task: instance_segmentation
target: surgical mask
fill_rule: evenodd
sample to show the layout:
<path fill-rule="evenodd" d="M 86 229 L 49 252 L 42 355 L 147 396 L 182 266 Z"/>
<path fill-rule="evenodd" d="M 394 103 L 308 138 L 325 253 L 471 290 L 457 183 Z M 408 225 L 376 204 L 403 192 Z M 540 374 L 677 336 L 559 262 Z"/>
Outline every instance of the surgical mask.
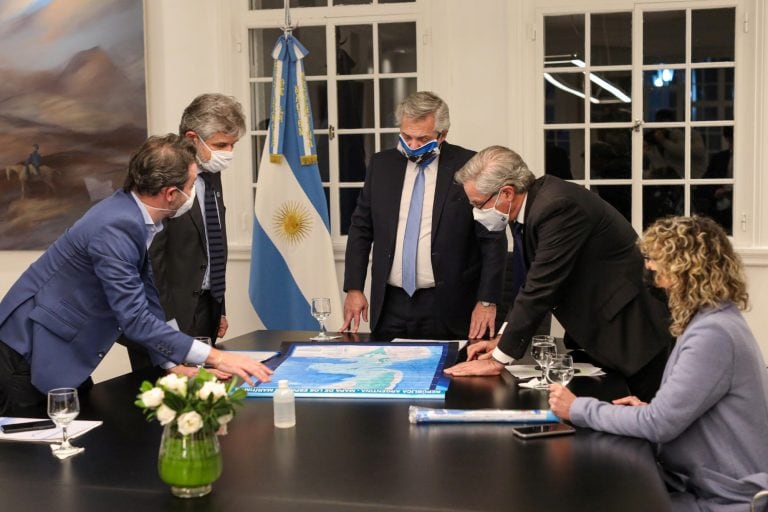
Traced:
<path fill-rule="evenodd" d="M 399 138 L 398 149 L 407 159 L 423 167 L 432 162 L 440 153 L 439 142 L 435 139 L 434 139 L 415 149 L 411 149 L 402 137 L 401 135 Z"/>
<path fill-rule="evenodd" d="M 500 194 L 497 194 L 497 198 L 493 206 L 493 207 L 487 209 L 473 208 L 473 218 L 491 232 L 503 231 L 508 224 L 512 205 L 510 200 L 510 204 L 508 212 L 504 214 L 495 209 L 498 202 Z"/>
<path fill-rule="evenodd" d="M 233 157 L 233 151 L 212 150 L 198 134 L 198 138 L 205 148 L 208 149 L 211 155 L 209 161 L 203 161 L 198 157 L 199 166 L 205 170 L 212 173 L 218 173 L 229 167 Z"/>
<path fill-rule="evenodd" d="M 177 190 L 186 196 L 187 200 L 177 209 L 175 211 L 174 215 L 171 216 L 171 218 L 177 218 L 181 216 L 190 210 L 193 204 L 196 195 L 195 191 L 195 187 L 192 187 L 190 196 L 188 195 L 181 189 L 177 187 Z"/>

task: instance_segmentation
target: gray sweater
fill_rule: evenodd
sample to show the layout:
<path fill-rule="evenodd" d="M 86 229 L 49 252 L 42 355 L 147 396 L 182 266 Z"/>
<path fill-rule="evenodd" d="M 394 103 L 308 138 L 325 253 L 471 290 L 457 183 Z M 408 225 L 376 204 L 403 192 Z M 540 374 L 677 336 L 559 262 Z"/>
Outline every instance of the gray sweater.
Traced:
<path fill-rule="evenodd" d="M 617 434 L 641 438 L 657 443 L 657 457 L 663 467 L 681 478 L 686 483 L 688 495 L 684 500 L 695 509 L 716 510 L 731 509 L 728 504 L 748 502 L 757 490 L 768 489 L 768 372 L 755 339 L 737 307 L 731 303 L 699 312 L 678 339 L 666 365 L 660 389 L 650 404 L 637 407 L 617 406 L 590 398 L 576 398 L 570 410 L 572 422 L 577 425 Z"/>

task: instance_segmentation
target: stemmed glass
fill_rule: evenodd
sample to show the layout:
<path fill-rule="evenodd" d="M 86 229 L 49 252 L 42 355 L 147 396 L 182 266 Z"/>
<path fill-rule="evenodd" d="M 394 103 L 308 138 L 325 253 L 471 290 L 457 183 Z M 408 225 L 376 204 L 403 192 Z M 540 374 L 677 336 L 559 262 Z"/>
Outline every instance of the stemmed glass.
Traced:
<path fill-rule="evenodd" d="M 573 360 L 570 355 L 557 355 L 549 361 L 546 372 L 547 380 L 552 383 L 558 383 L 563 386 L 567 386 L 574 376 L 575 370 L 574 372 Z"/>
<path fill-rule="evenodd" d="M 330 315 L 331 311 L 330 298 L 311 298 L 311 313 L 314 318 L 317 319 L 320 325 L 320 331 L 318 335 L 309 339 L 315 341 L 326 341 L 334 338 L 330 336 L 327 333 L 325 322 Z"/>
<path fill-rule="evenodd" d="M 79 414 L 80 408 L 77 390 L 73 388 L 57 388 L 48 392 L 47 412 L 52 421 L 58 426 L 62 428 L 63 434 L 62 444 L 50 446 L 54 455 L 61 459 L 75 455 L 85 450 L 81 447 L 76 447 L 70 444 L 68 434 L 68 426 Z"/>
<path fill-rule="evenodd" d="M 553 336 L 543 335 L 537 335 L 532 337 L 532 345 L 531 354 L 541 368 L 541 378 L 534 388 L 539 389 L 548 389 L 548 385 L 546 381 L 546 368 L 552 358 L 554 358 L 557 354 L 557 350 L 554 338 Z"/>

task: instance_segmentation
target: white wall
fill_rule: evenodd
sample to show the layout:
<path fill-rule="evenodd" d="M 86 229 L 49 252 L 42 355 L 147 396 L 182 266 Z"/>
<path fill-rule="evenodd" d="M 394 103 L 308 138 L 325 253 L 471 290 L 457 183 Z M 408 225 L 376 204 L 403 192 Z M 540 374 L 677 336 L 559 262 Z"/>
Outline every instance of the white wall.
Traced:
<path fill-rule="evenodd" d="M 449 136 L 453 142 L 472 148 L 480 148 L 495 143 L 505 144 L 529 154 L 534 154 L 536 131 L 528 129 L 522 121 L 532 105 L 532 80 L 518 72 L 532 47 L 530 28 L 524 21 L 531 8 L 531 2 L 509 2 L 505 0 L 426 0 L 425 19 L 429 19 L 431 28 L 425 39 L 422 54 L 427 74 L 420 86 L 437 92 L 447 100 L 451 108 L 452 126 Z M 244 104 L 248 103 L 232 62 L 245 58 L 236 46 L 239 35 L 228 30 L 229 2 L 215 2 L 208 0 L 154 0 L 145 2 L 149 124 L 151 133 L 176 132 L 182 109 L 201 92 L 217 91 L 236 95 Z M 230 215 L 227 220 L 231 246 L 227 286 L 227 305 L 230 330 L 227 337 L 236 336 L 262 327 L 248 300 L 248 284 L 250 249 L 250 173 L 241 154 L 250 152 L 245 138 L 236 152 L 234 167 L 223 175 L 228 212 L 244 212 L 240 215 Z M 768 317 L 761 312 L 768 310 L 768 267 L 762 250 L 747 251 L 748 274 L 753 307 L 747 318 L 768 357 Z M 0 251 L 0 295 L 4 294 L 20 274 L 40 253 Z M 763 134 L 768 127 L 768 108 L 762 98 L 768 96 L 768 80 L 757 90 L 756 107 Z M 100 372 L 101 378 L 128 370 L 123 357 L 120 353 L 117 361 Z M 340 281 L 343 275 L 343 247 L 337 249 L 337 273 Z M 540 168 L 542 163 L 533 158 L 527 158 L 532 168 Z M 768 24 L 767 15 L 761 12 L 764 23 Z M 756 62 L 765 54 L 757 51 Z"/>

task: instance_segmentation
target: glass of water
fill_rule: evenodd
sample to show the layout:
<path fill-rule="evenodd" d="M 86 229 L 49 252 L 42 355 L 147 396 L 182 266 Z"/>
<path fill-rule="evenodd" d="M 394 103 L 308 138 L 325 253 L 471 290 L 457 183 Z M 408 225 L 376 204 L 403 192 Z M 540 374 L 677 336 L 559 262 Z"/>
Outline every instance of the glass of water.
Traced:
<path fill-rule="evenodd" d="M 557 350 L 554 337 L 546 335 L 537 335 L 532 337 L 532 343 L 531 354 L 541 368 L 541 376 L 540 381 L 535 387 L 538 389 L 548 389 L 548 385 L 546 381 L 546 377 L 545 370 L 551 359 L 557 355 Z"/>
<path fill-rule="evenodd" d="M 81 447 L 76 447 L 70 444 L 67 430 L 70 423 L 79 415 L 80 409 L 77 390 L 73 388 L 57 388 L 48 392 L 47 412 L 52 421 L 59 427 L 61 427 L 63 432 L 63 439 L 61 444 L 51 446 L 53 454 L 62 459 L 82 452 L 85 449 Z"/>
<path fill-rule="evenodd" d="M 546 377 L 549 382 L 554 383 L 558 383 L 564 386 L 567 386 L 574 376 L 575 370 L 574 372 L 573 360 L 570 355 L 557 355 L 549 361 L 546 370 Z"/>
<path fill-rule="evenodd" d="M 320 331 L 318 335 L 309 339 L 316 341 L 325 341 L 333 339 L 332 337 L 328 335 L 325 323 L 329 317 L 331 312 L 330 298 L 311 298 L 311 314 L 320 323 Z"/>

